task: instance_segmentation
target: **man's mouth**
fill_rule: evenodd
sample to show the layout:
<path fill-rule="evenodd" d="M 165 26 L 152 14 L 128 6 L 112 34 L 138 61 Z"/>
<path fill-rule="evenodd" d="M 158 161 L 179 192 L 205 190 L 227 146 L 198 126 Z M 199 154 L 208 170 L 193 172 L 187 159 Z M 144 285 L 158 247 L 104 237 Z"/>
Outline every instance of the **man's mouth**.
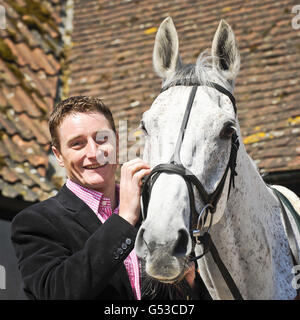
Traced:
<path fill-rule="evenodd" d="M 98 164 L 100 163 L 88 165 L 84 166 L 84 169 L 90 169 L 88 170 L 98 169 L 98 168 L 106 166 L 108 163 L 107 161 L 105 164 Z"/>

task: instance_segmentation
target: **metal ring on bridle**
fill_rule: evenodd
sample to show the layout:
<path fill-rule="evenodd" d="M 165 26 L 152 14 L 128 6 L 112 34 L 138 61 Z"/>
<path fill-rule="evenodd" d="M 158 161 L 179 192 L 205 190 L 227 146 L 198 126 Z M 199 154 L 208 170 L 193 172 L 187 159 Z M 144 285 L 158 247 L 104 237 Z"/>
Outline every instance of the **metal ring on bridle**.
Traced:
<path fill-rule="evenodd" d="M 212 204 L 206 204 L 202 209 L 200 213 L 199 214 L 196 228 L 197 229 L 193 230 L 193 235 L 196 239 L 197 242 L 198 240 L 198 238 L 201 234 L 201 230 L 203 227 L 203 221 L 200 228 L 200 221 L 204 212 L 209 208 L 213 209 L 214 208 Z M 211 217 L 209 226 L 207 231 L 205 232 L 208 232 L 211 226 L 212 222 L 212 217 Z"/>

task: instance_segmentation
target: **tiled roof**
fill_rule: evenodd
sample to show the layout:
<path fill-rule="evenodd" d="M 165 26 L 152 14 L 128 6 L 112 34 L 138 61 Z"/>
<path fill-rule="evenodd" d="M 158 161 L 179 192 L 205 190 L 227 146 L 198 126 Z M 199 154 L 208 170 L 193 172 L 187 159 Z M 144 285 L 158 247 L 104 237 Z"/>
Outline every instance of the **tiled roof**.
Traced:
<path fill-rule="evenodd" d="M 48 131 L 47 118 L 56 99 L 58 83 L 61 68 L 62 50 L 61 34 L 58 28 L 62 23 L 59 13 L 62 8 L 59 1 L 7 0 L 1 2 L 5 9 L 6 24 L 5 29 L 0 30 L 0 189 L 3 196 L 13 198 L 21 195 L 24 200 L 32 202 L 45 199 L 55 193 L 56 186 L 47 175 L 49 164 L 48 156 L 50 136 Z"/>
<path fill-rule="evenodd" d="M 75 0 L 73 32 L 72 38 L 73 46 L 70 57 L 71 78 L 69 95 L 84 94 L 97 95 L 103 98 L 107 105 L 112 108 L 115 117 L 119 120 L 129 120 L 129 128 L 136 127 L 144 111 L 150 106 L 160 89 L 160 79 L 154 74 L 152 66 L 152 53 L 156 30 L 165 17 L 171 16 L 176 26 L 180 41 L 180 52 L 184 62 L 194 62 L 199 53 L 206 49 L 210 49 L 212 39 L 220 19 L 225 19 L 232 27 L 237 38 L 241 54 L 241 70 L 237 80 L 235 94 L 237 101 L 239 119 L 246 148 L 257 163 L 261 171 L 274 172 L 300 169 L 300 89 L 300 30 L 293 30 L 291 22 L 295 15 L 292 11 L 291 1 L 231 0 L 218 1 L 214 0 L 154 0 L 150 1 L 128 0 L 101 1 L 97 0 Z"/>
<path fill-rule="evenodd" d="M 300 170 L 300 107 L 300 67 L 300 30 L 294 30 L 291 23 L 294 16 L 291 1 L 227 0 L 220 2 L 216 0 L 104 0 L 53 0 L 49 1 L 31 0 L 2 0 L 0 4 L 6 8 L 6 29 L 0 30 L 0 189 L 3 196 L 13 198 L 19 196 L 28 201 L 38 201 L 53 195 L 61 182 L 53 174 L 49 158 L 49 136 L 47 121 L 50 111 L 62 92 L 62 98 L 79 94 L 100 96 L 112 110 L 118 127 L 119 120 L 128 120 L 128 131 L 137 127 L 142 114 L 152 103 L 154 98 L 159 94 L 161 81 L 152 69 L 152 56 L 155 34 L 164 17 L 172 16 L 179 35 L 181 56 L 186 63 L 195 61 L 200 52 L 211 48 L 211 42 L 220 19 L 226 19 L 234 30 L 241 52 L 241 71 L 237 79 L 235 95 L 237 100 L 239 119 L 246 148 L 257 163 L 261 171 L 274 172 Z M 72 48 L 63 43 L 64 18 L 68 7 L 73 2 L 74 6 Z"/>

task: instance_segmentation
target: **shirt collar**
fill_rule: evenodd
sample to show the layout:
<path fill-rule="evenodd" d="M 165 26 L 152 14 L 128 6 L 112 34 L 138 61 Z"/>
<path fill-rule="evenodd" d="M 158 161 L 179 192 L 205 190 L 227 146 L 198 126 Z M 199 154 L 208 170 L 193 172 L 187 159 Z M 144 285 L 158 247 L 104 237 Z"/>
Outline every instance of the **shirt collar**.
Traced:
<path fill-rule="evenodd" d="M 74 182 L 69 179 L 67 179 L 66 184 L 67 187 L 76 195 L 83 201 L 97 214 L 100 206 L 105 208 L 106 207 L 110 208 L 111 206 L 111 202 L 109 198 L 104 197 L 102 193 L 98 191 L 86 188 Z M 119 185 L 116 185 L 116 200 L 118 205 L 114 212 L 119 209 Z"/>

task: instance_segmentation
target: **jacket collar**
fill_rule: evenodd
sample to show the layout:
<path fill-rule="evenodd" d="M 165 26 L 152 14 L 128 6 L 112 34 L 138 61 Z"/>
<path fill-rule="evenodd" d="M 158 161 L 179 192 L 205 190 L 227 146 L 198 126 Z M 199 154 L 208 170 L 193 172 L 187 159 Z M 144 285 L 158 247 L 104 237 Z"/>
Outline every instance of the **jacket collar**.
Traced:
<path fill-rule="evenodd" d="M 96 215 L 88 205 L 86 204 L 70 190 L 64 185 L 55 197 L 61 204 L 73 217 L 75 219 L 88 231 L 93 234 L 97 229 L 102 224 Z"/>
<path fill-rule="evenodd" d="M 55 197 L 61 204 L 66 210 L 72 214 L 73 218 L 87 230 L 91 233 L 94 233 L 97 229 L 97 228 L 103 224 L 100 220 L 89 206 L 72 192 L 65 184 Z M 142 223 L 142 218 L 141 215 L 135 227 L 138 230 Z"/>

